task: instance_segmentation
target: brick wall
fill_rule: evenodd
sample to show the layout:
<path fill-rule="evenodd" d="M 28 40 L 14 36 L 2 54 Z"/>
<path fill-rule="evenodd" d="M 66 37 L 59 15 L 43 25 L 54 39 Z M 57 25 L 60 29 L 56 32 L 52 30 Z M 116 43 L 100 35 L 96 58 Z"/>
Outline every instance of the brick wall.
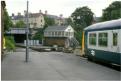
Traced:
<path fill-rule="evenodd" d="M 45 37 L 44 41 L 44 45 L 47 46 L 51 46 L 56 45 L 61 46 L 65 46 L 65 44 L 66 38 L 62 37 Z"/>

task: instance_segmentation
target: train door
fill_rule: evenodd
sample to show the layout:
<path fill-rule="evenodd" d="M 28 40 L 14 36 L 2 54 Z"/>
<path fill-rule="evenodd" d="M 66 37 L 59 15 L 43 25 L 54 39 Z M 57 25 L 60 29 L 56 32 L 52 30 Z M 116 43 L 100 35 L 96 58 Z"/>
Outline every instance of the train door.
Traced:
<path fill-rule="evenodd" d="M 118 41 L 119 34 L 119 30 L 113 30 L 112 33 L 112 42 L 111 51 L 113 52 L 117 52 L 118 54 L 120 50 L 119 47 L 119 39 Z"/>

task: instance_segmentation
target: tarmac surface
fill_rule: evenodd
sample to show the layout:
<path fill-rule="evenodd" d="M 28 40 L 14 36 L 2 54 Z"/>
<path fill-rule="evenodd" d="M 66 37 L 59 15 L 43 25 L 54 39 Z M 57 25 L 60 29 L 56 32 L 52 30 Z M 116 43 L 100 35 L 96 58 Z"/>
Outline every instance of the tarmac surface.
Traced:
<path fill-rule="evenodd" d="M 120 72 L 105 66 L 88 61 L 84 58 L 80 57 L 70 53 L 54 52 L 39 52 L 30 50 L 29 58 L 29 62 L 27 64 L 25 61 L 25 49 L 17 49 L 17 51 L 16 52 L 12 52 L 6 55 L 6 56 L 3 60 L 1 64 L 1 76 L 2 80 L 67 80 L 65 81 L 72 80 L 107 80 L 120 81 L 120 76 L 121 78 Z"/>

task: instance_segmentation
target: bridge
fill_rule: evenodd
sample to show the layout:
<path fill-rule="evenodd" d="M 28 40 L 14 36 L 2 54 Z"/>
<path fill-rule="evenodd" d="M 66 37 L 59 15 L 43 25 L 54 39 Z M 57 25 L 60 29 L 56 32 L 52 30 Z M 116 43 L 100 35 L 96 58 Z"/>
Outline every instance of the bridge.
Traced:
<path fill-rule="evenodd" d="M 14 39 L 16 43 L 24 43 L 24 40 L 26 40 L 26 28 L 10 28 L 9 31 L 6 32 L 6 35 L 9 36 L 14 36 Z M 28 30 L 29 34 L 30 35 L 31 35 L 30 30 Z"/>
<path fill-rule="evenodd" d="M 6 34 L 26 34 L 26 28 L 10 28 L 9 31 L 6 32 Z"/>

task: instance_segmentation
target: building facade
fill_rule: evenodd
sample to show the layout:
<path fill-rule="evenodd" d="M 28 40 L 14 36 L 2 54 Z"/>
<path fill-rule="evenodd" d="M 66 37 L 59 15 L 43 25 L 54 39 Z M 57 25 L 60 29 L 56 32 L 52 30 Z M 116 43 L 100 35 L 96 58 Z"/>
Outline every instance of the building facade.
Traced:
<path fill-rule="evenodd" d="M 44 15 L 48 17 L 49 18 L 50 18 L 54 19 L 55 23 L 55 25 L 61 26 L 66 24 L 67 23 L 66 18 L 65 19 L 61 13 L 60 16 L 52 15 L 48 14 L 48 12 L 46 10 Z"/>
<path fill-rule="evenodd" d="M 40 12 L 38 13 L 29 13 L 29 20 L 28 18 L 29 22 L 29 27 L 32 28 L 36 29 L 39 28 L 43 28 L 44 27 L 44 23 L 45 23 L 43 14 Z M 26 25 L 26 11 L 24 11 L 24 15 L 21 15 L 21 13 L 17 13 L 19 14 L 17 15 L 12 14 L 11 19 L 14 25 L 18 22 L 21 21 L 23 21 Z"/>

